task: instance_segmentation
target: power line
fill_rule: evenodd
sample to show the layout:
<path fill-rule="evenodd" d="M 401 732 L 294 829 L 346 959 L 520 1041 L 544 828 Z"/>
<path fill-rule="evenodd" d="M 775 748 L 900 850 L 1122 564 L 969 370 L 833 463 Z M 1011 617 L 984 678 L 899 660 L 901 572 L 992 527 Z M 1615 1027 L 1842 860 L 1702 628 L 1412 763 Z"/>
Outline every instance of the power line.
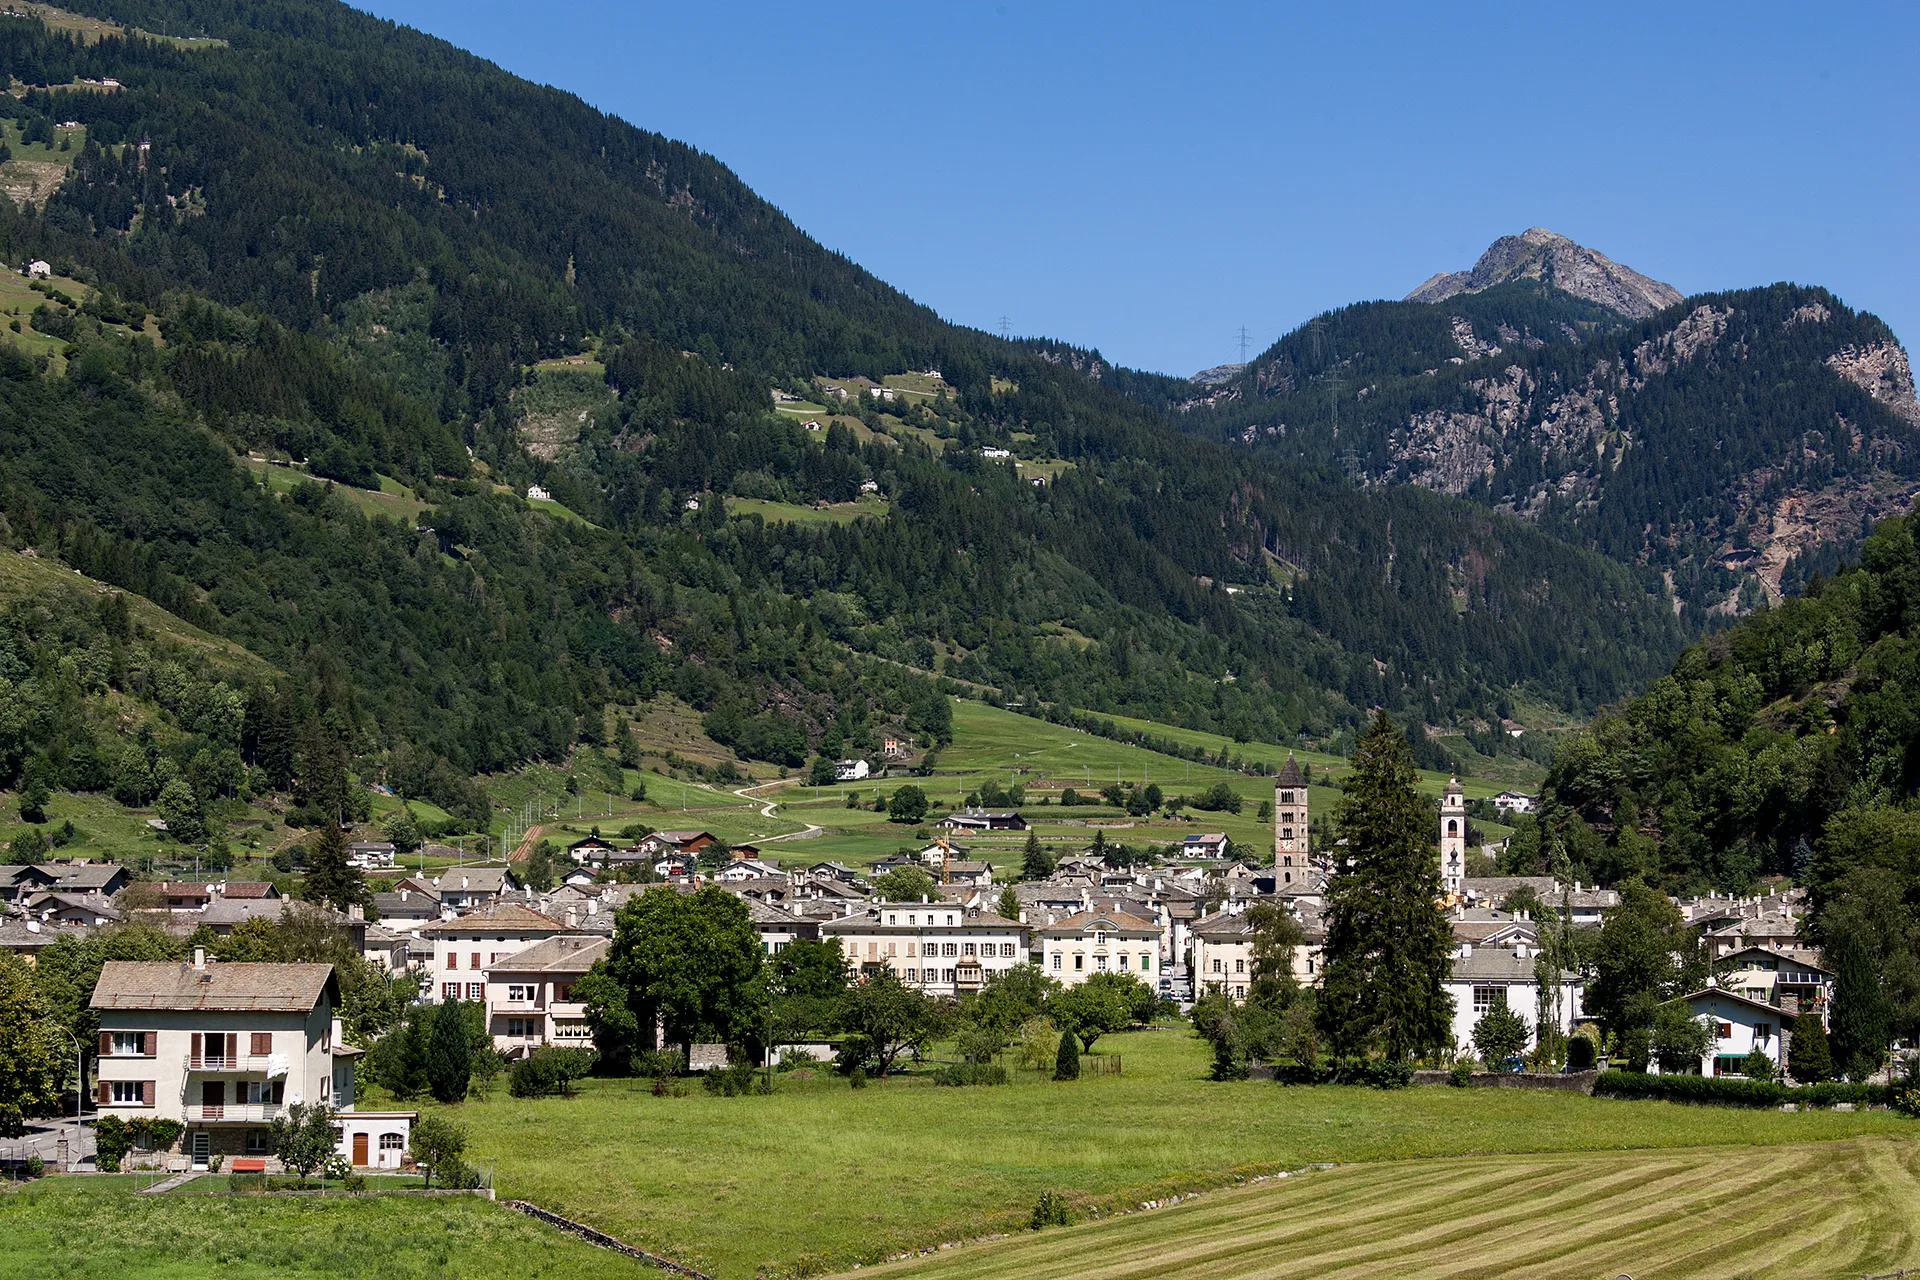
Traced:
<path fill-rule="evenodd" d="M 999 334 L 1004 339 L 1010 339 L 1011 326 L 1009 317 L 1002 315 L 997 321 Z"/>
<path fill-rule="evenodd" d="M 1236 336 L 1238 342 L 1240 363 L 1244 364 L 1248 362 L 1249 346 L 1252 337 L 1244 324 L 1239 330 Z"/>

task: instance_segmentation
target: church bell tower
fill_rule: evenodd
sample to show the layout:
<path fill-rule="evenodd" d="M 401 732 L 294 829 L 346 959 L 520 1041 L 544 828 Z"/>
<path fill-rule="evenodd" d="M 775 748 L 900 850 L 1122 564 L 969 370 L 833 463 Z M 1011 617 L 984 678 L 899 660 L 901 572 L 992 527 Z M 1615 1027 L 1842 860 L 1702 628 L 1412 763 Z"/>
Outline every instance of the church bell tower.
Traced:
<path fill-rule="evenodd" d="M 1285 868 L 1303 868 L 1309 865 L 1309 821 L 1308 782 L 1291 752 L 1276 776 L 1274 803 L 1275 866 L 1277 879 Z"/>
<path fill-rule="evenodd" d="M 1464 792 L 1455 776 L 1447 783 L 1442 796 L 1439 839 L 1440 877 L 1443 896 L 1457 894 L 1462 890 L 1465 877 L 1466 828 L 1467 824 Z"/>

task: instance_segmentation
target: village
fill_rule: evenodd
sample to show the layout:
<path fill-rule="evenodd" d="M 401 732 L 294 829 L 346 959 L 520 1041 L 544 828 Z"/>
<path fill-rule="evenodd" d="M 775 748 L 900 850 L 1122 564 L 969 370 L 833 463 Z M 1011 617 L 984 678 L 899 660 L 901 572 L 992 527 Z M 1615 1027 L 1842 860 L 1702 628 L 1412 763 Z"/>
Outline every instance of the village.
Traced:
<path fill-rule="evenodd" d="M 957 1002 L 1029 965 L 1064 991 L 1104 975 L 1125 975 L 1150 990 L 1170 1013 L 1186 1013 L 1200 998 L 1244 1002 L 1261 966 L 1254 922 L 1265 905 L 1298 925 L 1290 978 L 1309 990 L 1323 977 L 1327 886 L 1341 848 L 1312 848 L 1308 782 L 1291 756 L 1273 778 L 1272 860 L 1264 866 L 1233 858 L 1224 833 L 1193 831 L 1151 865 L 1112 865 L 1103 841 L 1066 851 L 1043 877 L 969 855 L 969 833 L 1029 831 L 1021 812 L 962 809 L 939 819 L 934 842 L 858 869 L 829 859 L 794 868 L 745 843 L 728 847 L 707 830 L 660 830 L 623 844 L 588 835 L 567 847 L 552 888 L 536 892 L 513 864 L 468 863 L 433 875 L 398 873 L 391 842 L 366 838 L 347 845 L 357 868 L 398 877 L 346 912 L 286 898 L 268 881 L 136 882 L 124 866 L 89 861 L 0 867 L 0 945 L 28 963 L 57 940 L 141 920 L 180 938 L 224 938 L 248 923 L 318 916 L 379 970 L 412 977 L 423 1003 L 463 1001 L 481 1010 L 493 1046 L 508 1064 L 550 1048 L 593 1049 L 596 1029 L 574 988 L 607 956 L 621 909 L 640 893 L 717 888 L 743 901 L 760 950 L 770 961 L 798 942 L 835 944 L 856 983 L 884 973 L 926 996 Z M 183 1176 L 206 1170 L 277 1171 L 268 1125 L 300 1102 L 320 1103 L 336 1116 L 338 1156 L 355 1170 L 410 1168 L 415 1110 L 357 1110 L 356 1069 L 367 1051 L 342 1034 L 339 983 L 327 964 L 221 962 L 197 947 L 190 962 L 109 961 L 90 999 L 99 1026 L 90 1120 L 169 1122 L 173 1140 L 143 1154 L 148 1164 Z M 1621 901 L 1619 892 L 1549 877 L 1468 875 L 1467 804 L 1456 779 L 1442 793 L 1432 847 L 1452 952 L 1444 989 L 1452 1004 L 1451 1041 L 1470 1055 L 1479 1024 L 1496 1008 L 1518 1015 L 1530 1032 L 1493 1071 L 1522 1071 L 1525 1045 L 1542 1018 L 1569 1032 L 1589 1019 L 1581 968 L 1549 969 L 1553 930 L 1594 931 Z M 1709 1031 L 1693 1073 L 1739 1079 L 1755 1059 L 1784 1065 L 1796 1024 L 1828 1016 L 1834 977 L 1804 933 L 1805 891 L 1790 889 L 1755 897 L 1686 899 L 1675 903 L 1713 970 L 1684 1006 Z M 47 1158 L 84 1168 L 87 1125 L 46 1124 Z M 687 1066 L 696 1071 L 728 1066 L 727 1045 L 695 1045 Z M 765 1063 L 811 1047 L 775 1044 L 764 1045 Z"/>

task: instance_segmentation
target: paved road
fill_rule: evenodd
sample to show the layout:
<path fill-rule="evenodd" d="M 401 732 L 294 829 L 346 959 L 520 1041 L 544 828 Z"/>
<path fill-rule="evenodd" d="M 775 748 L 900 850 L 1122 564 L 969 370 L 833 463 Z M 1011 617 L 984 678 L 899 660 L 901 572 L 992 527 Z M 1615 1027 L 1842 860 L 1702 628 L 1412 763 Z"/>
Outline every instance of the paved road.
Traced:
<path fill-rule="evenodd" d="M 760 804 L 760 816 L 769 819 L 776 818 L 777 800 L 763 800 L 751 793 L 769 787 L 781 787 L 795 785 L 794 780 L 783 779 L 735 789 L 733 793 L 750 802 Z M 768 836 L 761 839 L 760 843 L 816 838 L 824 833 L 824 827 L 809 824 L 800 832 Z"/>
<path fill-rule="evenodd" d="M 91 1170 L 94 1151 L 94 1138 L 91 1123 L 80 1125 L 78 1143 L 74 1142 L 75 1126 L 73 1119 L 70 1115 L 63 1120 L 36 1120 L 27 1122 L 27 1134 L 19 1139 L 0 1139 L 0 1160 L 24 1160 L 31 1154 L 38 1154 L 50 1169 L 56 1167 L 71 1154 L 84 1162 L 85 1168 Z"/>

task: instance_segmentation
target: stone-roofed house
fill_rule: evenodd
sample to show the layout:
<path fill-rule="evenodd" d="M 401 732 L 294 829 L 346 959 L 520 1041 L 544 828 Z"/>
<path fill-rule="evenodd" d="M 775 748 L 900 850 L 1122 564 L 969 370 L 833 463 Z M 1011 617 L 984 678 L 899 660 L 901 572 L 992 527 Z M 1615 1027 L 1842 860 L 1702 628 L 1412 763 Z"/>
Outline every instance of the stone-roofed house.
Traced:
<path fill-rule="evenodd" d="M 463 911 L 486 906 L 518 886 L 517 878 L 509 867 L 498 865 L 478 865 L 446 869 L 434 882 L 443 907 Z"/>
<path fill-rule="evenodd" d="M 111 898 L 132 881 L 131 873 L 124 867 L 112 863 L 74 862 L 70 863 L 12 864 L 0 868 L 0 898 L 18 902 L 36 893 L 49 891 L 80 894 L 94 894 Z"/>
<path fill-rule="evenodd" d="M 1117 908 L 1098 907 L 1068 915 L 1034 930 L 1044 972 L 1067 988 L 1081 984 L 1096 973 L 1113 972 L 1128 973 L 1157 988 L 1162 930 L 1160 922 L 1152 917 Z"/>
<path fill-rule="evenodd" d="M 39 953 L 46 947 L 63 937 L 84 937 L 84 927 L 59 922 L 38 920 L 15 915 L 0 916 L 0 949 L 19 957 L 29 965 L 36 963 Z"/>
<path fill-rule="evenodd" d="M 421 995 L 425 1000 L 463 999 L 476 1001 L 485 1000 L 485 970 L 549 937 L 570 931 L 559 921 L 518 903 L 501 902 L 452 919 L 444 919 L 421 929 L 418 935 L 429 951 L 420 958 L 428 969 L 430 983 Z"/>
<path fill-rule="evenodd" d="M 593 1040 L 584 1004 L 571 999 L 571 987 L 606 954 L 612 940 L 605 936 L 562 934 L 549 937 L 484 968 L 488 1025 L 495 1047 L 509 1058 L 523 1057 L 544 1045 L 591 1049 Z"/>
<path fill-rule="evenodd" d="M 1471 1046 L 1474 1026 L 1489 1009 L 1501 1005 L 1522 1017 L 1531 1029 L 1537 1022 L 1541 990 L 1537 974 L 1538 946 L 1531 941 L 1517 939 L 1506 945 L 1478 946 L 1466 941 L 1458 945 L 1444 989 L 1454 1000 L 1452 1033 L 1457 1046 Z M 1563 971 L 1553 985 L 1550 998 L 1555 1002 L 1560 1029 L 1568 1030 L 1585 1015 L 1583 1007 L 1584 982 L 1576 971 Z"/>
<path fill-rule="evenodd" d="M 123 915 L 106 896 L 94 893 L 54 891 L 32 894 L 22 906 L 27 916 L 46 924 L 61 924 L 88 927 L 101 927 L 121 922 Z"/>
<path fill-rule="evenodd" d="M 839 939 L 848 962 L 860 974 L 891 968 L 907 984 L 933 995 L 953 996 L 982 987 L 988 975 L 1009 969 L 1027 958 L 1027 926 L 989 911 L 969 909 L 958 903 L 942 902 L 882 904 L 819 924 L 822 940 Z"/>
<path fill-rule="evenodd" d="M 818 940 L 820 936 L 820 922 L 763 901 L 745 898 L 750 919 L 765 953 L 770 956 L 775 955 L 796 940 Z"/>
<path fill-rule="evenodd" d="M 343 1113 L 340 1151 L 359 1166 L 398 1168 L 415 1114 L 410 1112 L 355 1113 L 353 1064 L 360 1051 L 344 1043 L 335 1014 L 341 990 L 330 964 L 218 963 L 197 949 L 192 962 L 106 962 L 89 1003 L 98 1016 L 98 1081 L 94 1095 L 100 1113 L 128 1120 L 144 1116 L 175 1120 L 184 1126 L 174 1148 L 197 1169 L 209 1168 L 211 1156 L 271 1156 L 267 1125 L 287 1105 L 318 1102 Z"/>

